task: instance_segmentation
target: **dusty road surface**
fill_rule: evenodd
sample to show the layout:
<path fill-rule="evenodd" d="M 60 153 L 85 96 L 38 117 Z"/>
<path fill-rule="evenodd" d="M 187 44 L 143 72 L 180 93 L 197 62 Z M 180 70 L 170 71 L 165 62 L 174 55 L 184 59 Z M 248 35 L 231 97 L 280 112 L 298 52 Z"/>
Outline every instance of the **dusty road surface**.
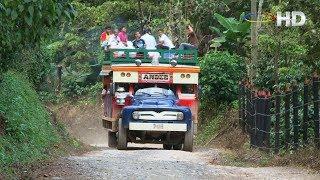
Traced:
<path fill-rule="evenodd" d="M 121 151 L 105 147 L 95 151 L 79 156 L 66 157 L 42 170 L 37 176 L 37 178 L 52 179 L 320 179 L 319 175 L 312 174 L 305 170 L 295 168 L 281 167 L 253 168 L 232 167 L 212 165 L 208 162 L 218 155 L 218 150 L 212 149 L 199 149 L 192 153 L 188 152 L 161 149 L 160 146 L 151 145 L 138 146 L 131 143 L 129 151 Z"/>
<path fill-rule="evenodd" d="M 96 115 L 101 113 L 101 106 L 90 106 L 86 105 L 78 107 L 64 106 L 58 110 L 60 119 L 66 124 L 71 135 L 77 138 L 84 143 L 100 147 L 96 150 L 80 156 L 74 156 L 62 158 L 56 162 L 39 169 L 33 176 L 36 179 L 320 179 L 319 175 L 312 174 L 305 170 L 295 168 L 281 167 L 252 168 L 221 166 L 211 164 L 213 159 L 218 159 L 220 150 L 214 149 L 196 149 L 193 153 L 183 151 L 163 150 L 161 145 L 142 145 L 130 144 L 128 151 L 121 151 L 106 147 L 107 143 L 106 131 L 102 128 L 100 117 Z"/>

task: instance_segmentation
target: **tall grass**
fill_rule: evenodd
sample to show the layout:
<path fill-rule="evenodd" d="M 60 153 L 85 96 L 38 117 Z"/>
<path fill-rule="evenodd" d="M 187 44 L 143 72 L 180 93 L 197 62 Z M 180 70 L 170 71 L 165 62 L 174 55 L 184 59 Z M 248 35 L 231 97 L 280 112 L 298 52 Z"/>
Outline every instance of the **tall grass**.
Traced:
<path fill-rule="evenodd" d="M 51 147 L 61 141 L 56 131 L 50 121 L 50 116 L 38 98 L 37 94 L 32 87 L 32 85 L 21 74 L 10 71 L 5 73 L 0 82 L 0 112 L 5 121 L 5 126 L 4 135 L 0 137 L 0 171 L 15 164 L 19 164 L 30 163 L 42 159 L 46 157 Z"/>

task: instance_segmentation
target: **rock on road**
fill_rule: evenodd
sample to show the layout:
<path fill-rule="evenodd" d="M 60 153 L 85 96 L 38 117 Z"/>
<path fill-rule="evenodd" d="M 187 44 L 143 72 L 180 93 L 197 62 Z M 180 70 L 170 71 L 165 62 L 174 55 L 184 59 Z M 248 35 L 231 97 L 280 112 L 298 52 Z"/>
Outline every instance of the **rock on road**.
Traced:
<path fill-rule="evenodd" d="M 54 179 L 320 179 L 320 175 L 310 174 L 305 170 L 295 168 L 281 167 L 249 168 L 213 165 L 208 162 L 215 156 L 218 156 L 218 150 L 212 149 L 201 149 L 191 153 L 182 151 L 166 150 L 161 149 L 159 145 L 151 145 L 151 149 L 144 145 L 138 147 L 135 145 L 131 144 L 131 148 L 126 151 L 121 151 L 109 148 L 104 148 L 79 156 L 74 156 L 63 158 L 46 169 L 37 178 Z"/>

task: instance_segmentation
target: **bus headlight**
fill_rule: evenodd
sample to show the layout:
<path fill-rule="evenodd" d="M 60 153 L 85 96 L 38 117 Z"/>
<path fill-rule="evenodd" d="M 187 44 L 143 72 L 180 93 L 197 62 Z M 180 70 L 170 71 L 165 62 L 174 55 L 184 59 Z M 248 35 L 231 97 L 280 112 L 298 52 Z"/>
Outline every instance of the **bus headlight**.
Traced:
<path fill-rule="evenodd" d="M 123 98 L 117 98 L 116 101 L 117 105 L 124 105 L 125 103 L 125 99 Z"/>
<path fill-rule="evenodd" d="M 184 116 L 185 115 L 181 112 L 178 112 L 177 115 L 177 120 L 183 120 Z"/>
<path fill-rule="evenodd" d="M 139 116 L 139 112 L 135 111 L 132 113 L 132 115 L 133 119 L 138 120 L 140 115 Z"/>

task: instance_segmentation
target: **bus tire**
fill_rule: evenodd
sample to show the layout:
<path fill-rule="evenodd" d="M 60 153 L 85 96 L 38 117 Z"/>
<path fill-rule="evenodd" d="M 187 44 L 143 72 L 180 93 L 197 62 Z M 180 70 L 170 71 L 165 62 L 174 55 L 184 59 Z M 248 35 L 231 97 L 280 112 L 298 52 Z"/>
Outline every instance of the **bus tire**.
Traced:
<path fill-rule="evenodd" d="M 187 151 L 192 152 L 193 150 L 193 146 L 194 130 L 194 126 L 193 122 L 191 122 L 191 126 L 189 130 L 185 133 L 185 135 L 183 147 L 183 151 Z"/>
<path fill-rule="evenodd" d="M 111 148 L 116 148 L 117 146 L 117 141 L 116 132 L 108 131 L 108 146 Z"/>
<path fill-rule="evenodd" d="M 182 148 L 182 144 L 177 144 L 173 145 L 173 150 L 181 150 Z"/>
<path fill-rule="evenodd" d="M 128 130 L 123 127 L 122 119 L 119 119 L 119 125 L 118 138 L 118 142 L 117 149 L 120 150 L 126 150 L 127 148 L 127 138 Z"/>
<path fill-rule="evenodd" d="M 171 150 L 172 149 L 172 145 L 170 144 L 163 144 L 163 149 L 167 150 Z"/>

